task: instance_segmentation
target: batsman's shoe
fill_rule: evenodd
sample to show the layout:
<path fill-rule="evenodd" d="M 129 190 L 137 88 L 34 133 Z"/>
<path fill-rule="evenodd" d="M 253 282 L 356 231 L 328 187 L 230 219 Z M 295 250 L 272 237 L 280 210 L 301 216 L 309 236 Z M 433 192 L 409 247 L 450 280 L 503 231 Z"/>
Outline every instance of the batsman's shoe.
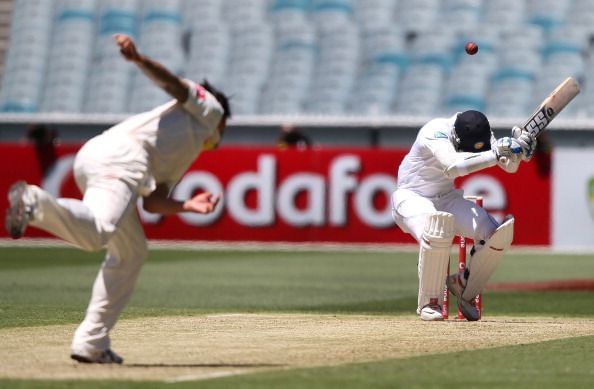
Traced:
<path fill-rule="evenodd" d="M 458 303 L 458 307 L 464 316 L 468 321 L 476 321 L 480 319 L 480 313 L 474 304 L 474 301 L 468 301 L 462 298 L 462 295 L 464 291 L 464 288 L 460 279 L 459 273 L 457 274 L 453 274 L 447 277 L 446 284 L 449 290 L 456 296 Z"/>
<path fill-rule="evenodd" d="M 480 312 L 476 307 L 474 301 L 468 301 L 461 298 L 458 301 L 458 307 L 464 316 L 468 321 L 476 321 L 480 319 Z"/>
<path fill-rule="evenodd" d="M 110 349 L 106 349 L 95 357 L 84 356 L 79 354 L 71 354 L 71 358 L 81 363 L 86 363 L 109 364 L 123 364 L 123 358 L 122 358 Z"/>
<path fill-rule="evenodd" d="M 438 303 L 438 298 L 431 298 L 429 304 L 422 307 L 419 313 L 422 320 L 427 321 L 442 321 L 444 320 L 441 307 Z"/>
<path fill-rule="evenodd" d="M 27 185 L 25 181 L 18 181 L 12 185 L 8 193 L 9 207 L 6 213 L 6 218 L 5 223 L 6 229 L 12 238 L 17 239 L 22 237 L 28 224 L 32 218 L 34 207 L 31 201 L 26 201 L 27 194 Z"/>

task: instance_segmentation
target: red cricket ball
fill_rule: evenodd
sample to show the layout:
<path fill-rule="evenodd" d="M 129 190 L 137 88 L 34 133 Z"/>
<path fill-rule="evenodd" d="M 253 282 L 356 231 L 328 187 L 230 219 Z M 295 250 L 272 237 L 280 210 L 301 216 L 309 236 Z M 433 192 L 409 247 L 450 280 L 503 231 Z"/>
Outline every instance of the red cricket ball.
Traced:
<path fill-rule="evenodd" d="M 478 49 L 478 45 L 474 42 L 471 41 L 471 42 L 466 43 L 465 48 L 466 53 L 470 55 L 473 55 L 477 53 L 479 48 Z"/>

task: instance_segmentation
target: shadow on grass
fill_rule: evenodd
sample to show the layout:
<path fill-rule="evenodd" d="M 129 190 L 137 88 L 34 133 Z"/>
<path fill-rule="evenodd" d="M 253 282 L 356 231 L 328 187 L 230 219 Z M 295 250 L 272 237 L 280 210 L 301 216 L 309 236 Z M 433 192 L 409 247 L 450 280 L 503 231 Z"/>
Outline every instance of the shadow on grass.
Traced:
<path fill-rule="evenodd" d="M 366 314 L 414 314 L 417 306 L 417 299 L 412 297 L 410 298 L 365 301 L 357 302 L 351 302 L 343 304 L 333 304 L 314 306 L 303 306 L 295 308 L 296 311 L 323 313 Z"/>
<path fill-rule="evenodd" d="M 561 292 L 557 291 L 547 292 L 523 292 L 489 292 L 483 295 L 483 307 L 485 314 L 521 316 L 581 317 L 594 317 L 594 306 L 592 302 L 594 293 L 585 291 Z M 324 313 L 367 314 L 415 314 L 417 303 L 416 297 L 405 297 L 407 298 L 366 301 L 341 304 L 332 304 L 316 306 L 303 306 L 295 308 L 296 311 Z M 450 302 L 454 308 L 457 302 L 454 296 Z"/>
<path fill-rule="evenodd" d="M 282 364 L 248 364 L 250 363 L 242 364 L 226 364 L 222 363 L 216 364 L 173 364 L 151 363 L 136 363 L 134 364 L 124 364 L 121 366 L 128 368 L 249 368 L 272 367 L 283 367 L 288 365 Z"/>
<path fill-rule="evenodd" d="M 529 316 L 533 315 L 537 316 L 578 317 L 594 317 L 594 305 L 591 304 L 594 297 L 594 293 L 582 291 L 583 292 L 544 292 L 540 291 L 538 292 L 489 292 L 483 295 L 483 301 L 484 311 L 486 315 L 491 313 L 495 314 L 521 316 Z"/>
<path fill-rule="evenodd" d="M 489 292 L 483 295 L 483 307 L 485 314 L 521 316 L 581 317 L 594 317 L 594 306 L 592 302 L 594 293 L 585 291 L 575 291 L 561 292 L 557 291 L 545 292 L 530 292 L 522 291 L 520 292 Z M 363 314 L 415 314 L 417 303 L 416 297 L 405 297 L 407 298 L 366 301 L 341 304 L 332 304 L 316 306 L 303 306 L 295 309 L 298 311 L 326 313 Z M 456 298 L 452 295 L 450 305 L 456 308 Z"/>

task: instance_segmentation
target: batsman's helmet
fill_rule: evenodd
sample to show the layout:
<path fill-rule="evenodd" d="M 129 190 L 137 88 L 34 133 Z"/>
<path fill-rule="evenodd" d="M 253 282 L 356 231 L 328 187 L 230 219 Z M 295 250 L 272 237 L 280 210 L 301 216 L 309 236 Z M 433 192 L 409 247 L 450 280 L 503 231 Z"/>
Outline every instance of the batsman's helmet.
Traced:
<path fill-rule="evenodd" d="M 458 151 L 471 152 L 478 152 L 490 150 L 491 146 L 490 142 L 492 134 L 490 124 L 486 116 L 480 112 L 471 110 L 458 114 L 454 126 L 454 137 Z"/>

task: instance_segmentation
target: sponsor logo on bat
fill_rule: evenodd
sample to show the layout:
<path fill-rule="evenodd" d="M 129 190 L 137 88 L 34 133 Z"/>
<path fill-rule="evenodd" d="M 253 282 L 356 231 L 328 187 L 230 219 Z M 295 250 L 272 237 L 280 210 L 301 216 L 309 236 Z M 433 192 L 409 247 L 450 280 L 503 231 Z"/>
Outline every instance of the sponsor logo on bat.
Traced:
<path fill-rule="evenodd" d="M 544 106 L 540 109 L 538 113 L 534 115 L 530 121 L 526 124 L 525 129 L 531 133 L 537 134 L 545 128 L 546 128 L 551 121 L 555 115 L 555 112 L 553 108 Z"/>

